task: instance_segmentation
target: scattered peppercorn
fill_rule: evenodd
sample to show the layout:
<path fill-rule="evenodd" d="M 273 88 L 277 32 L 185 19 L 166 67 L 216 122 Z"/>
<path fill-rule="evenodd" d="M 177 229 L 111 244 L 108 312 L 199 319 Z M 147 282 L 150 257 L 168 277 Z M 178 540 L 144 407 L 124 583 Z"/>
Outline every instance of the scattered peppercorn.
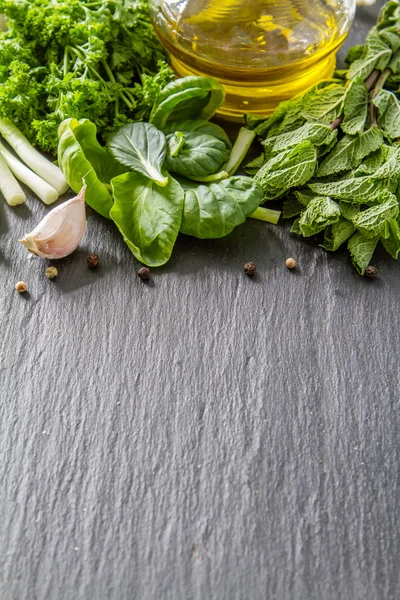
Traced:
<path fill-rule="evenodd" d="M 256 273 L 256 266 L 254 262 L 250 261 L 251 262 L 246 263 L 243 268 L 244 271 L 247 275 L 252 276 Z"/>
<path fill-rule="evenodd" d="M 285 263 L 287 268 L 290 269 L 295 269 L 297 265 L 296 260 L 293 258 L 291 257 L 287 259 Z"/>
<path fill-rule="evenodd" d="M 98 266 L 99 262 L 99 257 L 97 254 L 93 253 L 87 257 L 87 262 L 89 267 L 91 268 L 95 268 Z"/>
<path fill-rule="evenodd" d="M 141 267 L 137 272 L 137 274 L 141 280 L 149 280 L 151 275 L 151 272 L 149 268 L 147 267 Z"/>
<path fill-rule="evenodd" d="M 58 275 L 58 271 L 56 267 L 51 266 L 47 268 L 45 273 L 47 278 L 49 279 L 53 279 L 57 277 Z"/>
<path fill-rule="evenodd" d="M 371 265 L 367 267 L 364 274 L 365 274 L 365 276 L 371 279 L 375 279 L 378 278 L 378 272 L 376 267 Z"/>
<path fill-rule="evenodd" d="M 27 285 L 24 281 L 20 281 L 16 283 L 15 288 L 17 292 L 22 293 L 26 292 L 27 290 Z"/>

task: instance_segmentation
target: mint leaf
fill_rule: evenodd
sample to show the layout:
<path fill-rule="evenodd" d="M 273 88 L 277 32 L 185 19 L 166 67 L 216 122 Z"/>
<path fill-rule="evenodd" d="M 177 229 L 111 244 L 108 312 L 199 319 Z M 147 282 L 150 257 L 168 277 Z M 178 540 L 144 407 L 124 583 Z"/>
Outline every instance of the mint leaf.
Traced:
<path fill-rule="evenodd" d="M 256 181 L 263 187 L 265 194 L 265 200 L 268 200 L 280 197 L 290 188 L 303 185 L 310 180 L 314 173 L 317 163 L 317 157 L 315 147 L 309 142 L 303 142 L 290 150 L 283 152 L 270 160 L 262 167 L 255 177 Z"/>
<path fill-rule="evenodd" d="M 393 193 L 396 189 L 397 185 L 395 181 L 387 180 L 382 180 L 375 182 L 368 176 L 355 178 L 347 179 L 342 181 L 326 183 L 319 183 L 309 184 L 309 188 L 317 194 L 327 196 L 357 204 L 367 204 L 375 200 L 383 190 L 387 189 Z"/>
<path fill-rule="evenodd" d="M 361 59 L 364 55 L 366 51 L 366 46 L 364 45 L 356 45 L 349 48 L 346 55 L 344 60 L 345 64 L 349 66 L 355 61 Z"/>
<path fill-rule="evenodd" d="M 344 119 L 341 125 L 342 132 L 352 135 L 362 132 L 366 121 L 368 110 L 368 94 L 366 86 L 361 78 L 356 78 L 349 85 L 344 101 L 343 107 L 344 115 Z"/>
<path fill-rule="evenodd" d="M 369 76 L 374 69 L 383 70 L 388 66 L 392 55 L 392 51 L 385 41 L 378 34 L 373 31 L 368 37 L 368 40 L 362 57 L 354 61 L 350 66 L 347 76 L 348 79 L 353 79 L 357 77 L 364 80 Z"/>
<path fill-rule="evenodd" d="M 283 202 L 283 206 L 282 217 L 285 218 L 292 218 L 300 214 L 304 210 L 304 206 L 299 202 L 295 196 L 291 195 Z"/>
<path fill-rule="evenodd" d="M 361 232 L 357 231 L 350 238 L 347 246 L 350 253 L 353 264 L 360 275 L 363 275 L 372 257 L 379 239 L 379 235 L 373 238 L 366 238 Z"/>
<path fill-rule="evenodd" d="M 304 188 L 305 189 L 297 190 L 294 193 L 294 194 L 298 201 L 304 206 L 308 206 L 309 202 L 317 196 L 311 192 L 311 190 Z"/>
<path fill-rule="evenodd" d="M 299 224 L 300 219 L 299 218 L 294 221 L 290 230 L 290 233 L 293 233 L 301 236 L 302 235 Z"/>
<path fill-rule="evenodd" d="M 358 215 L 360 211 L 360 207 L 359 205 L 355 205 L 344 202 L 340 202 L 339 204 L 342 216 L 347 220 L 351 222 L 352 222 L 354 218 Z"/>
<path fill-rule="evenodd" d="M 358 166 L 363 159 L 382 145 L 383 141 L 383 136 L 379 129 L 375 127 L 368 130 L 360 135 L 354 137 L 350 136 L 346 136 L 340 140 L 334 149 L 321 164 L 317 173 L 317 177 L 323 177 L 344 171 Z"/>
<path fill-rule="evenodd" d="M 258 157 L 254 159 L 250 162 L 246 164 L 243 168 L 246 174 L 251 175 L 255 175 L 258 171 L 263 165 L 265 161 L 265 157 L 263 152 Z"/>
<path fill-rule="evenodd" d="M 299 227 L 301 232 L 304 237 L 308 237 L 317 234 L 329 225 L 338 221 L 340 214 L 340 209 L 337 203 L 327 197 L 317 197 L 311 200 L 306 209 L 302 214 L 299 221 Z"/>
<path fill-rule="evenodd" d="M 326 227 L 324 241 L 321 245 L 324 248 L 329 251 L 335 251 L 354 233 L 355 229 L 354 225 L 349 221 L 343 217 L 340 217 L 337 222 L 330 226 Z"/>
<path fill-rule="evenodd" d="M 332 131 L 332 129 L 328 126 L 315 123 L 306 123 L 306 124 L 291 132 L 268 138 L 263 142 L 262 142 L 265 147 L 266 151 L 275 154 L 291 147 L 295 146 L 304 141 L 309 141 L 315 146 L 319 146 L 327 144 L 329 145 L 337 138 L 337 130 Z"/>
<path fill-rule="evenodd" d="M 347 91 L 345 86 L 336 84 L 331 84 L 331 85 L 315 92 L 306 102 L 302 111 L 302 115 L 307 121 L 318 122 L 325 124 L 329 124 L 341 114 L 344 97 Z"/>
<path fill-rule="evenodd" d="M 388 147 L 383 146 L 371 154 L 370 154 L 366 160 L 360 164 L 354 172 L 354 176 L 366 175 L 375 173 L 386 159 L 386 154 L 383 149 Z"/>
<path fill-rule="evenodd" d="M 399 147 L 393 148 L 387 161 L 372 175 L 371 180 L 375 181 L 382 180 L 390 179 L 394 179 L 398 180 L 400 177 L 400 145 Z"/>
<path fill-rule="evenodd" d="M 395 259 L 397 260 L 400 249 L 400 228 L 398 223 L 395 218 L 387 223 L 389 236 L 386 239 L 381 237 L 380 241 L 381 241 L 386 251 Z"/>
<path fill-rule="evenodd" d="M 381 234 L 385 227 L 386 223 L 396 218 L 399 212 L 399 204 L 396 196 L 385 190 L 378 198 L 379 204 L 360 212 L 352 221 L 356 228 L 366 237 L 374 237 Z"/>
<path fill-rule="evenodd" d="M 381 89 L 372 101 L 377 108 L 378 112 L 378 121 L 379 125 L 392 140 L 400 137 L 400 105 L 395 95 L 390 91 Z"/>

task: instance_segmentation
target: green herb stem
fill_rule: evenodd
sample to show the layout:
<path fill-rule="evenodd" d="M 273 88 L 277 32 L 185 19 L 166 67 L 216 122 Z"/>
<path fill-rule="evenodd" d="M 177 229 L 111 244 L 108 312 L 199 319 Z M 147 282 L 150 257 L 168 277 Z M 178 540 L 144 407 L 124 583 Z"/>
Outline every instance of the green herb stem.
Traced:
<path fill-rule="evenodd" d="M 274 210 L 261 207 L 258 207 L 250 216 L 250 218 L 266 222 L 277 225 L 281 215 L 281 211 Z"/>
<path fill-rule="evenodd" d="M 368 91 L 370 91 L 373 87 L 378 77 L 380 72 L 378 70 L 374 70 L 365 81 L 365 84 Z"/>
<path fill-rule="evenodd" d="M 227 172 L 230 176 L 235 174 L 237 170 L 241 164 L 249 149 L 255 137 L 256 133 L 246 128 L 242 127 L 239 132 L 238 136 L 234 145 L 232 149 L 231 154 L 229 161 L 225 164 L 222 170 Z"/>

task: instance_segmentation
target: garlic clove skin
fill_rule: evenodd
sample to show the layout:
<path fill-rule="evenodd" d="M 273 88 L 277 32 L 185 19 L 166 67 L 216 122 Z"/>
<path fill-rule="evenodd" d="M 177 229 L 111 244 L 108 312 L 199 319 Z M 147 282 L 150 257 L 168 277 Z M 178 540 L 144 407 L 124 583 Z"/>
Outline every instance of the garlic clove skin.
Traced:
<path fill-rule="evenodd" d="M 84 184 L 78 195 L 58 206 L 49 212 L 35 228 L 34 230 L 24 236 L 24 238 L 19 240 L 27 249 L 30 252 L 42 258 L 51 259 L 60 259 L 65 257 L 72 253 L 77 247 L 82 239 L 86 230 L 85 194 L 86 186 Z"/>

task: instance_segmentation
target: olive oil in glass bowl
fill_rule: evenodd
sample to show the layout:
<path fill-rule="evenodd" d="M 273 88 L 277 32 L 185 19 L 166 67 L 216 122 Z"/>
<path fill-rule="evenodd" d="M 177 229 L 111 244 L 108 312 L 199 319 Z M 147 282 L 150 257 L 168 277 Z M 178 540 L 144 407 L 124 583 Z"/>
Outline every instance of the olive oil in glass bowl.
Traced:
<path fill-rule="evenodd" d="M 225 86 L 226 101 L 219 111 L 220 115 L 227 119 L 239 121 L 245 112 L 268 116 L 276 108 L 277 104 L 298 94 L 321 80 L 331 77 L 335 67 L 335 55 L 350 29 L 355 10 L 355 0 L 150 0 L 152 19 L 159 38 L 169 53 L 172 65 L 178 76 L 197 75 L 207 75 L 216 78 Z"/>

